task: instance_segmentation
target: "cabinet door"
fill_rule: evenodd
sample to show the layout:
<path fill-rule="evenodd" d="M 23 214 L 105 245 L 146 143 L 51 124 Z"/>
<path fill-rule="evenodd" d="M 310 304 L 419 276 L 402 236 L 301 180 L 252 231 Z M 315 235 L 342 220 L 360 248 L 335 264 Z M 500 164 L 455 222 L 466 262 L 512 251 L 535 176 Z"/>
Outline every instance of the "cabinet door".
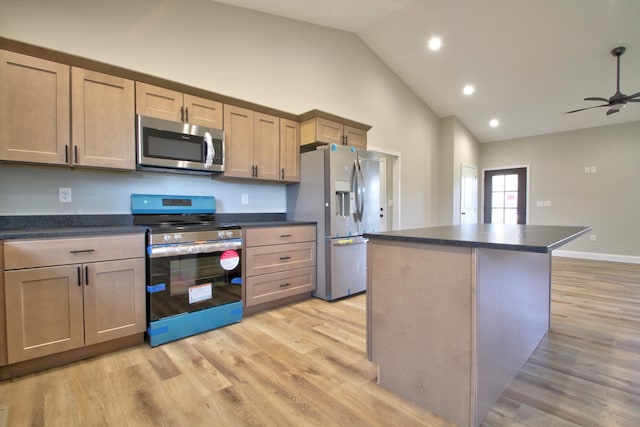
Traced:
<path fill-rule="evenodd" d="M 138 258 L 87 264 L 83 266 L 85 277 L 84 285 L 85 329 L 85 344 L 89 345 L 124 337 L 144 332 L 146 319 L 145 304 L 145 267 L 144 258 Z"/>
<path fill-rule="evenodd" d="M 185 121 L 191 124 L 217 129 L 223 129 L 223 112 L 222 103 L 208 99 L 202 98 L 187 94 L 184 93 Z"/>
<path fill-rule="evenodd" d="M 83 307 L 82 288 L 79 275 L 81 267 L 77 265 L 7 271 L 5 273 L 5 296 L 7 323 L 7 341 L 8 363 L 13 363 L 61 352 L 84 346 Z"/>
<path fill-rule="evenodd" d="M 300 124 L 294 121 L 280 118 L 280 180 L 290 182 L 299 182 L 300 178 Z"/>
<path fill-rule="evenodd" d="M 0 160 L 16 161 L 34 163 L 64 164 L 70 141 L 69 69 L 67 65 L 57 63 L 6 51 L 0 51 Z"/>
<path fill-rule="evenodd" d="M 275 116 L 255 112 L 254 115 L 254 141 L 253 145 L 255 172 L 255 177 L 259 179 L 268 180 L 279 180 L 280 150 L 280 131 L 279 118 Z"/>
<path fill-rule="evenodd" d="M 135 134 L 134 85 L 133 81 L 100 73 L 73 67 L 72 72 L 72 139 L 73 147 L 72 164 L 83 166 L 101 167 L 131 170 L 135 170 Z"/>
<path fill-rule="evenodd" d="M 144 83 L 136 82 L 136 113 L 142 115 L 168 120 L 179 122 L 183 121 L 183 94 L 172 90 Z"/>
<path fill-rule="evenodd" d="M 225 104 L 224 109 L 225 154 L 225 170 L 224 175 L 228 177 L 235 177 L 252 178 L 254 169 L 253 149 L 254 131 L 254 112 L 250 110 L 230 105 Z"/>
<path fill-rule="evenodd" d="M 367 132 L 363 130 L 345 125 L 344 130 L 347 145 L 360 149 L 366 150 L 367 146 Z"/>
<path fill-rule="evenodd" d="M 316 120 L 316 135 L 317 141 L 328 143 L 335 143 L 339 145 L 343 145 L 343 125 L 339 123 L 319 117 Z"/>

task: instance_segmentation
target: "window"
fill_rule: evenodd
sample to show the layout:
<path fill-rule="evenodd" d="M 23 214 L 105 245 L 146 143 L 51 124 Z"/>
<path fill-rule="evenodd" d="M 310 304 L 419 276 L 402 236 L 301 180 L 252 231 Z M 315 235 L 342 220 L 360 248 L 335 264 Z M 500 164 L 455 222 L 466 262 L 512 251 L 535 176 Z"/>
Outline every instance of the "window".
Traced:
<path fill-rule="evenodd" d="M 509 169 L 486 171 L 484 178 L 484 223 L 499 224 L 526 224 L 526 168 L 517 168 L 513 169 Z"/>

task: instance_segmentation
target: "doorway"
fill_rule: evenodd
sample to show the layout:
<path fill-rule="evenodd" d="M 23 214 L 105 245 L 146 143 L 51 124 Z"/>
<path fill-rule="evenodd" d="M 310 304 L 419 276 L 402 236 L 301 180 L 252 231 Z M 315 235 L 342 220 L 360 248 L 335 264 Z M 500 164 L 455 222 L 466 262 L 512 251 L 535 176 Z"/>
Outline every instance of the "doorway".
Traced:
<path fill-rule="evenodd" d="M 489 224 L 527 224 L 526 202 L 527 198 L 527 167 L 518 167 L 516 168 L 493 170 L 485 171 L 484 176 L 484 223 Z"/>
<path fill-rule="evenodd" d="M 472 166 L 462 165 L 461 170 L 461 185 L 460 224 L 476 224 L 478 221 L 477 203 L 478 197 L 477 182 L 478 180 L 476 167 Z"/>

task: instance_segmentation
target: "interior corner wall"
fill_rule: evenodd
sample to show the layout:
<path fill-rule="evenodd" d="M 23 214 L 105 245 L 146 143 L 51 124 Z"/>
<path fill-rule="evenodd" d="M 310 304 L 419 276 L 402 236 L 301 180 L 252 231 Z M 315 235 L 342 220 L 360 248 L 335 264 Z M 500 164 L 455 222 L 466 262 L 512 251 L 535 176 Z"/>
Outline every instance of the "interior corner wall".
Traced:
<path fill-rule="evenodd" d="M 457 117 L 449 116 L 440 120 L 440 139 L 439 202 L 439 224 L 444 225 L 460 224 L 461 198 L 461 170 L 463 165 L 479 167 L 480 159 L 480 144 Z"/>
<path fill-rule="evenodd" d="M 401 222 L 404 227 L 432 225 L 437 192 L 433 187 L 437 164 L 439 119 L 427 105 L 423 102 L 354 34 L 204 0 L 115 0 L 96 2 L 81 0 L 60 0 L 49 2 L 37 0 L 2 0 L 0 19 L 0 36 L 130 69 L 295 114 L 318 109 L 371 125 L 368 137 L 370 145 L 400 153 L 402 165 L 401 176 Z M 94 213 L 93 201 L 83 196 L 90 192 L 93 180 L 113 181 L 109 190 L 112 203 L 99 205 L 107 212 L 128 210 L 126 201 L 132 188 L 157 192 L 156 177 L 138 174 L 116 174 L 61 170 L 47 179 L 47 172 L 38 172 L 39 179 L 30 179 L 29 168 L 2 166 L 0 170 L 0 215 L 8 213 L 4 208 L 21 209 L 25 213 Z M 286 211 L 286 193 L 284 185 L 272 184 L 231 183 L 199 177 L 181 177 L 170 181 L 177 186 L 206 194 L 214 193 L 227 212 Z M 57 204 L 57 186 L 74 186 L 73 204 Z M 241 205 L 238 186 L 249 192 L 249 205 Z"/>
<path fill-rule="evenodd" d="M 482 170 L 530 164 L 529 214 L 529 224 L 592 226 L 592 232 L 573 241 L 562 247 L 562 251 L 579 252 L 593 254 L 595 259 L 608 259 L 612 256 L 633 257 L 640 260 L 640 186 L 640 168 L 638 164 L 640 157 L 640 120 L 622 124 L 481 144 L 480 150 Z M 590 234 L 596 237 L 591 241 Z"/>
<path fill-rule="evenodd" d="M 453 167 L 454 169 L 455 131 L 455 117 L 449 116 L 440 120 L 440 131 L 439 174 L 439 206 L 438 225 L 451 225 L 453 216 L 454 178 Z"/>

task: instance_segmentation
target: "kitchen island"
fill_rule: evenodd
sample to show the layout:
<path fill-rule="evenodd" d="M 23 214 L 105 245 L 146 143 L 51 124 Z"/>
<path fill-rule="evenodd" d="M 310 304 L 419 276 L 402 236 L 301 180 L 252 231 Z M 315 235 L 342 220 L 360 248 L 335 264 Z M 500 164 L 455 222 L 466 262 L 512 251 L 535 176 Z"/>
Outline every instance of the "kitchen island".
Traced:
<path fill-rule="evenodd" d="M 367 251 L 367 350 L 369 359 L 378 365 L 378 381 L 380 385 L 461 426 L 478 426 L 509 383 L 533 352 L 550 327 L 551 251 L 588 232 L 591 227 L 469 224 L 364 234 L 369 240 Z"/>

